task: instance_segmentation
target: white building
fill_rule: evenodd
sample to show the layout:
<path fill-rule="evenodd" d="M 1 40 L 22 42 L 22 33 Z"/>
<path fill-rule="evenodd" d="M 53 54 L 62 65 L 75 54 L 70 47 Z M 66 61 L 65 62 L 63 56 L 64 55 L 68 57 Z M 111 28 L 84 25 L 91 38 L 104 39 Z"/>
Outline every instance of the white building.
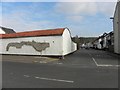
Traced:
<path fill-rule="evenodd" d="M 0 34 L 4 34 L 15 33 L 15 31 L 14 30 L 9 28 L 3 27 L 0 26 Z"/>
<path fill-rule="evenodd" d="M 101 37 L 98 37 L 97 39 L 93 41 L 93 47 L 96 49 L 102 49 L 102 47 L 100 43 L 102 41 Z"/>
<path fill-rule="evenodd" d="M 120 54 L 120 1 L 117 2 L 119 3 L 117 3 L 115 12 L 113 22 L 114 36 L 114 52 Z"/>
<path fill-rule="evenodd" d="M 75 51 L 76 51 L 77 47 L 76 43 L 74 43 L 71 39 L 71 34 L 68 28 L 57 28 L 59 29 L 42 30 L 33 31 L 25 32 L 21 32 L 17 33 L 0 35 L 0 42 L 2 42 L 2 51 L 0 53 L 3 54 L 12 54 L 29 55 L 37 55 L 54 56 L 63 56 L 71 53 Z"/>

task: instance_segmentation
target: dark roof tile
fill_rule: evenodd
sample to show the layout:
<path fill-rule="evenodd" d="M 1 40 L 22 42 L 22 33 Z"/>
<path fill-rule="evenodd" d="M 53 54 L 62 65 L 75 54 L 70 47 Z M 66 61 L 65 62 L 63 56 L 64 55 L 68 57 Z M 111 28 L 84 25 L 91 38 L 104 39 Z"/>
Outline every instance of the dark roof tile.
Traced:
<path fill-rule="evenodd" d="M 16 33 L 13 29 L 2 27 L 0 27 L 6 34 L 15 33 Z"/>

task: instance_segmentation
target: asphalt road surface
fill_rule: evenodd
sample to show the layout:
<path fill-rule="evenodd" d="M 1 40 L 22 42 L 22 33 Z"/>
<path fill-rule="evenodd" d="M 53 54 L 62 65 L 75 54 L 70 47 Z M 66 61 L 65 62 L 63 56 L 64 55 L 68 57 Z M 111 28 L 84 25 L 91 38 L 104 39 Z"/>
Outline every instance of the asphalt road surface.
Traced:
<path fill-rule="evenodd" d="M 3 88 L 118 88 L 118 70 L 119 64 L 118 66 L 118 61 L 120 58 L 116 55 L 103 51 L 97 50 L 93 50 L 89 49 L 89 50 L 82 49 L 78 51 L 65 57 L 65 59 L 63 60 L 56 60 L 51 62 L 43 63 L 28 63 L 16 62 L 6 61 L 4 57 L 9 57 L 9 55 L 3 55 L 3 69 L 2 67 L 3 73 Z M 26 56 L 26 58 L 23 58 L 23 56 L 17 56 L 19 57 L 18 60 L 21 59 L 33 60 L 35 58 L 30 58 L 33 56 Z M 12 57 L 10 58 L 6 58 L 8 59 L 12 59 Z"/>

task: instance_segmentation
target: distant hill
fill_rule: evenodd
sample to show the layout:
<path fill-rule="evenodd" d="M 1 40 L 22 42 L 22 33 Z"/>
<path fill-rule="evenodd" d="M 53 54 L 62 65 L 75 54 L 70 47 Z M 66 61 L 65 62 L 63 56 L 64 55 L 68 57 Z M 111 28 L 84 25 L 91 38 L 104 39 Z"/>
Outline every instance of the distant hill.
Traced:
<path fill-rule="evenodd" d="M 77 47 L 79 50 L 80 46 L 81 45 L 84 43 L 87 43 L 92 42 L 99 37 L 81 37 L 75 36 L 77 37 L 72 37 L 72 39 L 76 44 L 77 42 Z"/>
<path fill-rule="evenodd" d="M 84 43 L 88 43 L 93 41 L 99 37 L 79 37 L 79 41 L 80 45 Z"/>

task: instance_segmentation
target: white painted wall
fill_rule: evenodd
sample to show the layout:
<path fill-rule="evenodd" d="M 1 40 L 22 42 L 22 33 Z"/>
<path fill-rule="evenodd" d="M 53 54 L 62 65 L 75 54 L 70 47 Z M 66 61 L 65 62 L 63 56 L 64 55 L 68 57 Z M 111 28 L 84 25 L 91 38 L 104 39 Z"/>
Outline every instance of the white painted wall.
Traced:
<path fill-rule="evenodd" d="M 101 43 L 100 45 L 101 39 L 99 39 L 97 43 L 97 48 L 100 49 L 102 48 Z"/>
<path fill-rule="evenodd" d="M 107 48 L 107 42 L 106 35 L 103 40 L 103 48 Z"/>
<path fill-rule="evenodd" d="M 53 55 L 57 56 L 58 55 L 62 55 L 62 37 L 60 36 L 47 36 L 43 37 L 32 37 L 18 38 L 4 39 L 2 39 L 4 40 L 0 39 L 0 43 L 1 41 L 2 40 L 2 52 L 0 52 L 0 53 L 5 54 L 18 54 L 33 55 Z M 22 41 L 31 41 L 34 40 L 36 42 L 41 42 L 42 43 L 43 42 L 50 43 L 50 47 L 45 49 L 45 50 L 41 52 L 41 53 L 37 51 L 31 46 L 27 46 L 25 45 L 21 47 L 23 48 L 19 49 L 15 47 L 10 47 L 8 52 L 7 50 L 6 52 L 6 48 L 9 43 L 16 42 L 20 43 Z"/>
<path fill-rule="evenodd" d="M 75 43 L 71 40 L 71 36 L 70 31 L 66 28 L 62 36 L 63 38 L 63 55 L 64 55 L 68 54 L 77 50 L 77 44 Z"/>
<path fill-rule="evenodd" d="M 5 33 L 0 27 L 0 34 L 5 34 Z"/>

